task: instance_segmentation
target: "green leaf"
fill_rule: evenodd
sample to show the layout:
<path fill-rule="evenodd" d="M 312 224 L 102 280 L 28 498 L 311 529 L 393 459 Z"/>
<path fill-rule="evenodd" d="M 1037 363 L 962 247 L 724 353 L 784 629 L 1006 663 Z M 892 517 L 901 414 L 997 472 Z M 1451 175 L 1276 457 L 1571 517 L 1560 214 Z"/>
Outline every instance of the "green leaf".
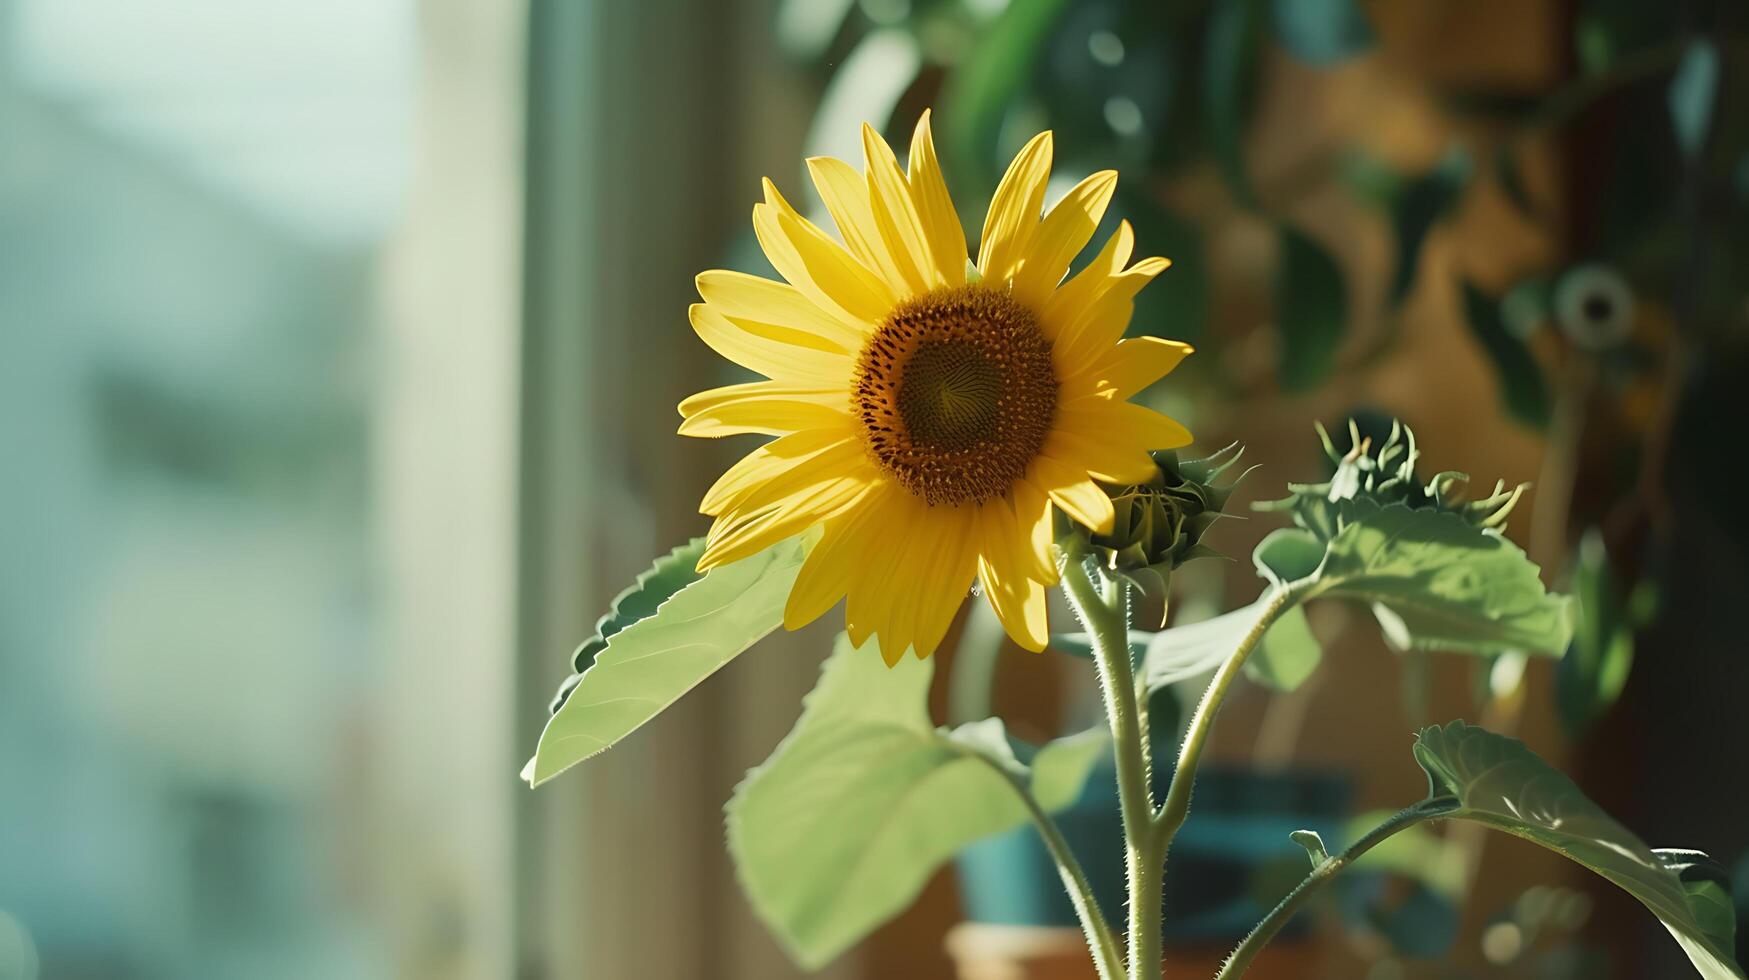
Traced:
<path fill-rule="evenodd" d="M 1573 575 L 1573 589 L 1577 605 L 1576 622 L 1572 643 L 1556 669 L 1556 703 L 1563 726 L 1570 735 L 1579 736 L 1618 699 L 1631 670 L 1634 651 L 1634 631 L 1625 599 L 1611 574 L 1602 535 L 1593 527 L 1583 537 Z"/>
<path fill-rule="evenodd" d="M 1396 234 L 1398 260 L 1388 295 L 1392 306 L 1400 304 L 1413 286 L 1419 267 L 1421 250 L 1429 231 L 1457 200 L 1472 168 L 1468 154 L 1460 147 L 1453 147 L 1430 174 L 1403 183 L 1393 196 L 1390 206 L 1392 223 Z"/>
<path fill-rule="evenodd" d="M 1711 124 L 1720 75 L 1720 61 L 1718 49 L 1709 40 L 1699 39 L 1690 43 L 1667 91 L 1667 100 L 1677 144 L 1686 158 L 1698 156 L 1704 147 Z"/>
<path fill-rule="evenodd" d="M 1260 575 L 1277 586 L 1303 579 L 1315 573 L 1324 558 L 1325 546 L 1312 532 L 1298 528 L 1281 528 L 1271 532 L 1261 541 L 1254 552 L 1254 562 Z"/>
<path fill-rule="evenodd" d="M 1204 47 L 1203 78 L 1204 108 L 1208 121 L 1208 134 L 1211 151 L 1236 201 L 1247 208 L 1257 204 L 1246 172 L 1243 139 L 1254 101 L 1262 24 L 1260 0 L 1225 0 L 1214 5 L 1210 15 Z"/>
<path fill-rule="evenodd" d="M 904 661 L 887 669 L 873 642 L 858 650 L 841 637 L 795 727 L 767 761 L 747 775 L 727 806 L 728 846 L 742 885 L 757 913 L 801 966 L 812 970 L 831 960 L 909 904 L 940 865 L 974 840 L 1018 826 L 1028 815 L 1012 783 L 1026 775 L 999 720 L 992 719 L 945 731 L 932 726 L 926 707 L 933 662 Z M 1094 748 L 1084 740 L 1041 750 L 1039 762 L 1053 798 L 1061 799 Z"/>
<path fill-rule="evenodd" d="M 1567 776 L 1547 765 L 1519 741 L 1458 722 L 1422 729 L 1413 748 L 1417 761 L 1427 773 L 1436 795 L 1450 793 L 1460 801 L 1451 818 L 1472 820 L 1531 841 L 1580 863 L 1625 890 L 1649 909 L 1673 935 L 1706 980 L 1741 980 L 1745 976 L 1732 957 L 1732 932 L 1724 926 L 1725 912 L 1716 890 L 1690 887 L 1673 867 L 1681 862 L 1662 857 L 1588 799 Z"/>
<path fill-rule="evenodd" d="M 1547 427 L 1552 409 L 1546 378 L 1526 343 L 1506 327 L 1500 304 L 1467 282 L 1462 285 L 1467 325 L 1492 362 L 1500 387 L 1502 400 L 1510 416 L 1522 423 L 1539 429 Z"/>
<path fill-rule="evenodd" d="M 1034 797 L 1047 812 L 1059 811 L 1073 804 L 1080 795 L 1087 780 L 1099 763 L 1110 751 L 1110 729 L 1103 724 L 1082 732 L 1062 737 L 1047 743 L 1033 756 L 1030 766 L 1030 779 Z"/>
<path fill-rule="evenodd" d="M 1139 674 L 1145 690 L 1150 694 L 1213 669 L 1227 659 L 1244 636 L 1256 624 L 1272 593 L 1267 593 L 1254 603 L 1215 617 L 1153 633 L 1132 630 L 1132 637 L 1143 638 L 1147 644 Z M 1286 689 L 1299 685 L 1316 666 L 1321 654 L 1300 610 L 1294 609 L 1282 614 L 1266 633 L 1252 659 L 1272 658 L 1260 675 L 1252 675 L 1255 681 Z M 1273 653 L 1265 654 L 1262 648 L 1274 646 Z"/>
<path fill-rule="evenodd" d="M 1396 619 L 1406 646 L 1488 654 L 1516 650 L 1555 655 L 1564 652 L 1571 636 L 1570 599 L 1546 592 L 1536 567 L 1518 547 L 1492 529 L 1474 527 L 1457 514 L 1395 504 L 1381 507 L 1367 499 L 1346 501 L 1348 525 L 1329 542 L 1324 562 L 1307 597 L 1328 596 L 1362 601 L 1386 610 Z"/>
<path fill-rule="evenodd" d="M 615 632 L 543 731 L 534 754 L 521 775 L 536 787 L 569 767 L 607 749 L 660 713 L 699 683 L 781 624 L 784 605 L 812 539 L 804 535 L 784 541 L 761 553 L 711 570 L 660 602 L 654 613 Z"/>
<path fill-rule="evenodd" d="M 1279 376 L 1284 389 L 1295 392 L 1311 389 L 1330 374 L 1347 325 L 1348 299 L 1342 271 L 1331 256 L 1318 242 L 1285 225 L 1281 226 L 1281 271 L 1278 279 L 1276 317 L 1282 342 Z"/>
<path fill-rule="evenodd" d="M 1303 608 L 1295 606 L 1281 615 L 1264 636 L 1244 667 L 1246 676 L 1254 682 L 1278 691 L 1293 691 L 1315 672 L 1322 659 L 1322 648 L 1310 628 Z"/>
<path fill-rule="evenodd" d="M 659 606 L 681 588 L 699 579 L 703 575 L 696 570 L 696 564 L 705 547 L 705 538 L 698 537 L 657 559 L 650 568 L 639 574 L 633 585 L 613 598 L 608 612 L 597 621 L 595 633 L 574 651 L 572 659 L 573 675 L 562 684 L 550 707 L 551 713 L 556 713 L 599 653 L 607 646 L 608 639 L 624 628 L 655 613 Z"/>
<path fill-rule="evenodd" d="M 1371 47 L 1377 40 L 1357 0 L 1273 0 L 1272 7 L 1275 32 L 1282 45 L 1297 58 L 1314 65 L 1329 65 L 1354 56 Z"/>
<path fill-rule="evenodd" d="M 979 33 L 976 46 L 964 63 L 948 75 L 941 97 L 941 118 L 938 130 L 943 160 L 961 193 L 991 192 L 1000 173 L 999 145 L 1004 119 L 1028 82 L 1039 51 L 1067 8 L 1067 0 L 1013 0 L 988 27 Z"/>

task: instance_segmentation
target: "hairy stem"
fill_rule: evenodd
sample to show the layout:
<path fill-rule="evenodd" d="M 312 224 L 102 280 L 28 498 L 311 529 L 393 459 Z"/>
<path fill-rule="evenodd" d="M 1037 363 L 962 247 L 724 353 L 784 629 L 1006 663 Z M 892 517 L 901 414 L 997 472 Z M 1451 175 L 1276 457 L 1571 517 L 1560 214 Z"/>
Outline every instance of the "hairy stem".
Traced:
<path fill-rule="evenodd" d="M 1097 902 L 1089 879 L 1054 819 L 1046 812 L 1026 785 L 1015 780 L 1015 787 L 1026 806 L 1040 835 L 1053 858 L 1091 949 L 1099 980 L 1121 980 L 1126 975 L 1122 948 Z"/>
<path fill-rule="evenodd" d="M 1120 803 L 1125 833 L 1126 866 L 1129 886 L 1128 975 L 1132 980 L 1158 976 L 1161 959 L 1161 921 L 1162 856 L 1153 836 L 1154 807 L 1149 784 L 1149 763 L 1128 640 L 1126 590 L 1120 585 L 1102 595 L 1080 553 L 1068 553 L 1062 577 L 1065 591 L 1092 640 L 1108 717 L 1113 735 Z"/>
<path fill-rule="evenodd" d="M 1304 587 L 1296 582 L 1277 588 L 1255 623 L 1220 667 L 1206 690 L 1191 719 L 1166 798 L 1152 829 L 1152 836 L 1157 840 L 1162 857 L 1188 815 L 1195 776 L 1215 720 L 1231 687 L 1251 654 L 1269 628 L 1281 615 L 1301 600 Z"/>
<path fill-rule="evenodd" d="M 1396 833 L 1423 821 L 1445 816 L 1457 807 L 1456 799 L 1448 797 L 1436 797 L 1416 804 L 1396 814 L 1365 835 L 1341 854 L 1324 858 L 1237 946 L 1216 975 L 1215 980 L 1233 980 L 1242 976 L 1262 949 L 1297 913 L 1314 891 L 1375 846 Z"/>

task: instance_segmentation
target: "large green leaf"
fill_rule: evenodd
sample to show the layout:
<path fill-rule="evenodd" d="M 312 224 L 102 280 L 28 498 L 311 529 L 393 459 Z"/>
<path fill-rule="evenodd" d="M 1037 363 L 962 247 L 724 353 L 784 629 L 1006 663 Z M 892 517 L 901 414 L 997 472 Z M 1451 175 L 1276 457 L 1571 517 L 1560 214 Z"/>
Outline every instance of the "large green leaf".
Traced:
<path fill-rule="evenodd" d="M 1348 299 L 1342 271 L 1322 245 L 1284 224 L 1281 229 L 1281 273 L 1278 280 L 1276 319 L 1282 344 L 1278 375 L 1285 390 L 1305 391 L 1321 383 L 1331 371 L 1347 325 Z"/>
<path fill-rule="evenodd" d="M 597 621 L 595 633 L 574 650 L 572 661 L 573 674 L 562 684 L 551 705 L 550 711 L 556 713 L 599 653 L 606 648 L 608 639 L 631 624 L 654 614 L 659 606 L 683 587 L 703 577 L 695 566 L 705 547 L 705 538 L 698 537 L 655 560 L 650 568 L 639 574 L 633 584 L 613 599 L 608 612 Z"/>
<path fill-rule="evenodd" d="M 811 540 L 804 536 L 784 541 L 756 555 L 714 569 L 665 598 L 651 614 L 613 633 L 542 733 L 533 758 L 523 770 L 523 777 L 536 787 L 571 766 L 605 750 L 656 716 L 688 691 L 781 624 L 783 608 Z"/>
<path fill-rule="evenodd" d="M 1547 765 L 1519 741 L 1459 722 L 1422 729 L 1414 747 L 1415 756 L 1429 777 L 1434 795 L 1454 795 L 1460 804 L 1450 817 L 1475 821 L 1531 841 L 1576 861 L 1624 889 L 1648 908 L 1665 925 L 1706 980 L 1742 980 L 1744 975 L 1731 954 L 1733 939 L 1722 888 L 1714 877 L 1698 877 L 1685 884 L 1681 869 L 1694 863 L 1688 854 L 1657 853 L 1589 800 L 1567 776 Z"/>
<path fill-rule="evenodd" d="M 1402 647 L 1485 653 L 1520 650 L 1557 656 L 1565 650 L 1571 635 L 1570 599 L 1546 592 L 1535 564 L 1516 546 L 1493 529 L 1475 527 L 1456 513 L 1355 499 L 1344 503 L 1347 524 L 1329 543 L 1308 595 L 1346 598 L 1372 603 L 1390 637 Z"/>
<path fill-rule="evenodd" d="M 1153 633 L 1131 632 L 1146 643 L 1139 674 L 1144 689 L 1151 693 L 1216 668 L 1231 655 L 1238 643 L 1258 621 L 1269 598 L 1267 594 L 1256 602 L 1215 617 Z M 1284 690 L 1296 687 L 1316 668 L 1322 653 L 1311 633 L 1302 612 L 1296 608 L 1283 613 L 1264 635 L 1252 660 L 1265 662 L 1256 668 L 1247 665 L 1248 675 L 1258 683 Z"/>
<path fill-rule="evenodd" d="M 949 730 L 934 728 L 925 707 L 933 662 L 906 661 L 887 669 L 873 642 L 858 650 L 841 637 L 796 726 L 767 761 L 747 775 L 727 807 L 728 845 L 743 887 L 754 908 L 798 963 L 811 970 L 832 959 L 910 903 L 940 864 L 977 839 L 1016 827 L 1028 817 L 1014 784 L 1027 778 L 1027 769 L 998 719 L 990 719 Z M 1039 797 L 1049 807 L 1070 803 L 1104 746 L 1097 738 L 1085 734 L 1048 745 L 1034 760 Z"/>
<path fill-rule="evenodd" d="M 1297 58 L 1315 65 L 1329 65 L 1358 54 L 1372 46 L 1376 39 L 1364 11 L 1357 0 L 1273 0 L 1272 11 L 1276 36 L 1283 46 Z"/>

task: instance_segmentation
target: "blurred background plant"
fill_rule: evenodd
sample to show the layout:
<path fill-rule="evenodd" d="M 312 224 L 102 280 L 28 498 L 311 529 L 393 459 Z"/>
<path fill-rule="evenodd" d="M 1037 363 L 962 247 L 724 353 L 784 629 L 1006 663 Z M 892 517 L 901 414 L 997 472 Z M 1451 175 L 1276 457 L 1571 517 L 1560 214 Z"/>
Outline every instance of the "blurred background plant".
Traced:
<path fill-rule="evenodd" d="M 1336 839 L 1345 820 L 1420 792 L 1403 750 L 1418 724 L 1462 716 L 1519 734 L 1651 842 L 1698 845 L 1748 876 L 1741 718 L 1749 674 L 1735 617 L 1749 591 L 1743 396 L 1749 378 L 1749 7 L 1733 0 L 641 0 L 408 0 L 370 4 L 269 0 L 0 0 L 0 723 L 0 977 L 783 977 L 794 970 L 747 912 L 722 854 L 717 806 L 790 725 L 830 638 L 811 632 L 744 660 L 578 778 L 531 797 L 514 778 L 565 657 L 647 559 L 703 531 L 697 497 L 731 457 L 682 449 L 669 407 L 722 370 L 684 324 L 695 270 L 725 264 L 762 271 L 745 219 L 762 173 L 805 201 L 804 152 L 855 158 L 864 119 L 900 145 L 926 105 L 966 220 L 1026 135 L 1055 129 L 1061 187 L 1098 168 L 1122 170 L 1112 218 L 1134 222 L 1140 247 L 1175 263 L 1139 300 L 1135 329 L 1194 342 L 1200 352 L 1150 396 L 1193 426 L 1201 453 L 1239 440 L 1258 466 L 1225 509 L 1237 517 L 1287 479 L 1312 485 L 1335 474 L 1303 420 L 1324 419 L 1339 457 L 1352 449 L 1347 420 L 1375 453 L 1399 419 L 1433 448 L 1418 482 L 1448 469 L 1530 483 L 1509 531 L 1584 610 L 1572 651 L 1557 665 L 1389 652 L 1365 609 L 1309 617 L 1324 664 L 1238 693 L 1212 747 L 1226 827 L 1187 828 L 1187 851 L 1221 869 L 1242 850 L 1251 888 L 1223 908 L 1267 901 L 1279 859 L 1305 860 L 1259 812 L 1302 814 Z M 1638 907 L 1526 845 L 1455 834 L 1421 836 L 1321 907 L 1288 951 L 1291 976 L 1665 977 L 1687 969 Z M 827 971 L 834 977 L 952 977 L 943 936 L 969 903 L 945 874 L 916 907 Z M 1078 663 L 1009 653 L 992 681 L 1004 714 L 1034 740 L 1089 720 Z M 1205 560 L 1173 576 L 1175 614 L 1188 623 L 1252 587 L 1250 568 Z M 1222 519 L 1207 535 L 1218 552 L 1244 556 L 1273 522 Z M 1339 668 L 1373 711 L 1327 696 L 1320 678 Z M 1163 738 L 1178 714 L 1163 702 L 1152 715 Z"/>

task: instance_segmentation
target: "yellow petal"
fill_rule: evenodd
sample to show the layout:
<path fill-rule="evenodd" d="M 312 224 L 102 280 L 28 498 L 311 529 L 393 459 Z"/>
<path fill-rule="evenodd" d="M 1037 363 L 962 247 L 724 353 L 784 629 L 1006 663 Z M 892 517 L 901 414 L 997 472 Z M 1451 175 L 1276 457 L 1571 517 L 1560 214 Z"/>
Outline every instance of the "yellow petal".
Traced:
<path fill-rule="evenodd" d="M 1017 481 L 1011 492 L 1016 522 L 1016 532 L 1024 543 L 1024 552 L 1029 561 L 1031 575 L 1046 583 L 1054 583 L 1059 576 L 1052 550 L 1054 531 L 1048 498 L 1044 492 L 1026 480 Z"/>
<path fill-rule="evenodd" d="M 870 188 L 864 176 L 846 162 L 830 157 L 813 157 L 806 161 L 815 186 L 852 255 L 879 274 L 890 288 L 906 288 L 906 279 L 881 236 L 871 205 Z"/>
<path fill-rule="evenodd" d="M 826 453 L 834 453 L 833 461 L 846 462 L 853 459 L 849 451 L 861 452 L 861 444 L 855 433 L 848 426 L 838 431 L 826 429 L 806 430 L 781 437 L 754 450 L 732 465 L 705 494 L 699 506 L 700 513 L 716 516 L 736 506 L 765 482 L 784 478 L 798 467 Z"/>
<path fill-rule="evenodd" d="M 1132 253 L 1134 242 L 1133 230 L 1127 221 L 1122 221 L 1092 262 L 1054 292 L 1041 311 L 1041 325 L 1048 338 L 1056 341 L 1082 310 L 1091 305 L 1108 283 L 1109 279 L 1122 271 Z"/>
<path fill-rule="evenodd" d="M 737 511 L 719 518 L 708 535 L 706 548 L 696 567 L 702 571 L 747 557 L 846 510 L 871 490 L 871 482 L 857 477 L 842 477 L 814 484 L 753 512 Z"/>
<path fill-rule="evenodd" d="M 986 595 L 1008 634 L 1021 646 L 1035 652 L 1042 651 L 1048 642 L 1048 630 L 1044 585 L 1022 573 L 1027 560 L 1020 556 L 1020 542 L 1015 539 L 1012 526 L 997 513 L 987 512 L 979 524 L 982 542 L 978 564 L 978 575 Z"/>
<path fill-rule="evenodd" d="M 1107 170 L 1094 174 L 1082 181 L 1051 209 L 1040 225 L 1023 265 L 1014 278 L 1013 292 L 1021 302 L 1035 309 L 1041 308 L 1066 273 L 1072 261 L 1088 243 L 1102 218 L 1114 192 L 1118 176 L 1116 171 Z"/>
<path fill-rule="evenodd" d="M 1061 377 L 1072 374 L 1076 368 L 1099 358 L 1116 344 L 1128 326 L 1133 312 L 1133 300 L 1142 288 L 1170 265 L 1168 260 L 1156 257 L 1143 260 L 1117 276 L 1109 277 L 1092 302 L 1071 318 L 1054 341 L 1053 357 Z"/>
<path fill-rule="evenodd" d="M 947 285 L 961 285 L 964 281 L 967 259 L 967 246 L 964 230 L 945 183 L 933 144 L 929 111 L 925 110 L 919 119 L 910 145 L 907 175 L 910 191 L 934 259 L 937 273 Z"/>
<path fill-rule="evenodd" d="M 815 338 L 814 347 L 857 354 L 873 329 L 872 324 L 846 320 L 820 307 L 791 285 L 728 270 L 711 270 L 698 275 L 696 285 L 700 296 L 711 306 L 733 320 L 787 327 Z"/>
<path fill-rule="evenodd" d="M 992 198 L 985 222 L 978 264 L 983 278 L 990 282 L 1006 282 L 1021 265 L 1039 221 L 1052 157 L 1052 134 L 1048 131 L 1034 136 L 1014 159 Z"/>
<path fill-rule="evenodd" d="M 1063 379 L 1064 392 L 1079 390 L 1107 393 L 1118 400 L 1127 400 L 1175 369 L 1183 359 L 1194 351 L 1190 345 L 1157 337 L 1138 337 L 1120 341 L 1105 353 Z"/>
<path fill-rule="evenodd" d="M 868 186 L 875 223 L 886 246 L 912 294 L 925 292 L 944 283 L 936 270 L 923 227 L 902 172 L 890 147 L 872 127 L 865 123 L 862 130 Z"/>
<path fill-rule="evenodd" d="M 814 225 L 795 213 L 767 180 L 767 203 L 755 206 L 753 219 L 756 235 L 770 262 L 785 279 L 823 309 L 852 321 L 880 323 L 897 298 L 885 282 Z"/>
<path fill-rule="evenodd" d="M 807 555 L 786 603 L 784 621 L 787 629 L 794 630 L 811 623 L 843 598 L 850 586 L 853 572 L 879 537 L 891 533 L 876 516 L 882 514 L 884 495 L 892 491 L 887 486 L 876 486 L 858 507 L 849 509 L 825 523 L 821 539 Z"/>
<path fill-rule="evenodd" d="M 844 389 L 801 386 L 780 382 L 767 381 L 728 386 L 701 392 L 682 401 L 678 409 L 684 418 L 678 434 L 699 437 L 717 437 L 748 433 L 780 435 L 809 429 L 842 428 L 848 423 L 848 402 Z"/>
<path fill-rule="evenodd" d="M 915 585 L 911 646 L 918 659 L 926 658 L 936 651 L 964 599 L 975 572 L 975 525 L 970 507 L 935 508 L 940 516 L 920 551 L 912 556 Z"/>
<path fill-rule="evenodd" d="M 1099 533 L 1109 533 L 1114 526 L 1115 512 L 1109 496 L 1081 470 L 1051 457 L 1040 455 L 1031 462 L 1027 479 L 1045 490 L 1052 502 L 1074 520 Z"/>
<path fill-rule="evenodd" d="M 1138 483 L 1151 478 L 1158 469 L 1148 451 L 1178 448 L 1191 442 L 1189 432 L 1180 424 L 1143 406 L 1092 396 L 1067 403 L 1059 409 L 1058 419 L 1043 449 L 1043 454 L 1106 482 L 1119 484 Z"/>
<path fill-rule="evenodd" d="M 821 386 L 843 385 L 854 366 L 848 354 L 825 352 L 749 331 L 706 304 L 700 303 L 689 307 L 689 319 L 695 331 L 705 343 L 722 356 L 749 369 L 774 379 Z"/>

